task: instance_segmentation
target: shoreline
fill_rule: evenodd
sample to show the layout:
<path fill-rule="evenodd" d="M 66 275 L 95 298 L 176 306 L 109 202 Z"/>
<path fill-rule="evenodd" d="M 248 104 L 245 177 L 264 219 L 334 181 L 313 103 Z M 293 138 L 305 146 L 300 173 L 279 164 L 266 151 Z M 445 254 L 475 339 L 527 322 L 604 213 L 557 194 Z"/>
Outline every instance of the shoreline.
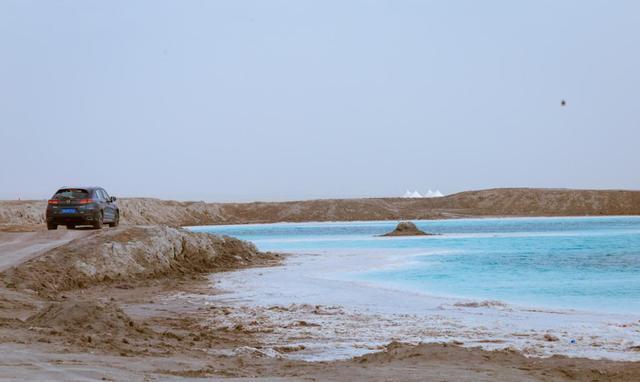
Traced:
<path fill-rule="evenodd" d="M 607 313 L 513 305 L 494 300 L 429 295 L 340 279 L 328 279 L 317 273 L 310 275 L 309 270 L 328 266 L 314 263 L 308 254 L 293 254 L 286 258 L 285 263 L 269 270 L 251 269 L 212 275 L 210 279 L 215 287 L 227 292 L 203 299 L 203 303 L 223 304 L 243 312 L 237 318 L 241 321 L 243 315 L 264 317 L 269 323 L 255 326 L 254 330 L 271 332 L 282 330 L 281 338 L 269 338 L 270 342 L 284 341 L 289 334 L 280 327 L 280 323 L 301 321 L 319 324 L 322 329 L 313 334 L 315 325 L 307 329 L 310 343 L 294 343 L 289 346 L 304 346 L 306 350 L 331 343 L 334 339 L 323 331 L 340 331 L 347 327 L 360 333 L 360 340 L 352 340 L 351 344 L 341 343 L 334 354 L 329 344 L 318 354 L 304 354 L 295 359 L 316 360 L 332 360 L 361 355 L 374 351 L 381 345 L 395 340 L 414 344 L 452 342 L 467 347 L 479 346 L 486 350 L 510 349 L 528 356 L 541 357 L 560 355 L 617 361 L 640 361 L 640 353 L 630 349 L 640 343 L 640 314 Z M 331 308 L 326 314 L 337 318 L 318 323 L 315 309 L 311 307 Z M 277 293 L 287 290 L 295 290 L 295 294 Z M 304 267 L 305 258 L 313 264 Z M 300 277 L 286 276 L 292 274 L 304 274 Z M 352 346 L 352 352 L 344 350 Z"/>
<path fill-rule="evenodd" d="M 446 217 L 423 219 L 409 219 L 413 222 L 453 221 L 469 220 L 470 221 L 479 221 L 497 219 L 509 219 L 513 220 L 536 219 L 574 219 L 578 218 L 591 219 L 622 218 L 640 218 L 640 214 L 636 215 L 543 215 L 529 216 L 523 215 L 519 216 L 509 215 L 483 216 L 473 216 L 467 217 L 463 216 L 457 217 Z M 301 222 L 291 221 L 281 221 L 270 223 L 245 223 L 223 224 L 186 225 L 181 228 L 188 229 L 212 227 L 220 228 L 240 226 L 246 227 L 257 226 L 261 226 L 266 224 L 273 225 L 298 225 L 302 224 L 317 225 L 340 225 L 376 223 L 388 223 L 397 222 L 403 219 L 398 219 L 379 220 L 327 221 L 305 221 Z"/>
<path fill-rule="evenodd" d="M 459 381 L 489 380 L 493 381 L 595 379 L 614 381 L 633 380 L 640 376 L 640 363 L 558 357 L 543 358 L 529 357 L 513 349 L 490 351 L 465 347 L 451 336 L 441 338 L 449 344 L 404 344 L 387 337 L 362 348 L 367 354 L 342 360 L 307 362 L 296 358 L 296 353 L 315 350 L 294 344 L 307 337 L 313 338 L 313 331 L 326 329 L 329 339 L 360 338 L 363 332 L 357 327 L 358 323 L 379 325 L 381 333 L 396 325 L 396 319 L 380 321 L 383 317 L 374 315 L 371 321 L 336 306 L 301 304 L 290 306 L 273 306 L 269 309 L 258 311 L 206 300 L 210 298 L 229 298 L 220 288 L 207 281 L 242 272 L 261 273 L 284 270 L 296 256 L 287 256 L 284 264 L 273 267 L 245 268 L 249 264 L 225 263 L 251 247 L 231 247 L 229 255 L 216 272 L 204 277 L 189 273 L 157 275 L 153 278 L 128 281 L 107 280 L 97 284 L 40 296 L 27 289 L 0 287 L 0 364 L 5 378 L 18 380 L 53 379 L 170 380 L 174 378 L 246 378 L 255 381 L 283 378 L 287 380 L 358 380 L 379 381 L 399 378 L 410 381 L 447 377 Z M 48 268 L 60 263 L 56 255 L 77 262 L 75 248 L 121 247 L 138 242 L 155 247 L 159 243 L 149 240 L 153 227 L 124 227 L 93 232 L 52 249 L 27 263 L 40 262 Z M 276 336 L 284 334 L 283 340 L 270 343 L 269 336 Z M 435 329 L 441 329 L 445 320 L 434 321 Z M 113 253 L 125 260 L 129 251 Z M 276 314 L 271 328 L 268 313 Z M 130 236 L 145 230 L 152 230 L 142 236 Z M 209 237 L 192 234 L 198 241 Z M 172 237 L 171 229 L 163 228 L 168 236 Z M 348 325 L 331 326 L 331 321 Z M 82 325 L 75 324 L 75 317 L 81 319 Z M 54 313 L 60 308 L 67 314 Z M 407 316 L 401 319 L 420 321 Z M 45 308 L 52 303 L 55 309 Z M 135 245 L 129 249 L 139 251 Z"/>

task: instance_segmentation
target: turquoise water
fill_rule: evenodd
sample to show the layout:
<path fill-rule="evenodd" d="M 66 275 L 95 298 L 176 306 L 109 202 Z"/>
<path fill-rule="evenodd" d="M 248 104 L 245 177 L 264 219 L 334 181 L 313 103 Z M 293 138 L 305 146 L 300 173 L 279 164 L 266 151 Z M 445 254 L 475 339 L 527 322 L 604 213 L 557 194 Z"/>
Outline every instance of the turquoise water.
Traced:
<path fill-rule="evenodd" d="M 623 313 L 640 313 L 640 217 L 605 217 L 601 218 L 551 218 L 473 219 L 428 221 L 415 221 L 420 229 L 442 235 L 433 237 L 383 238 L 374 236 L 392 230 L 397 222 L 319 223 L 192 227 L 192 230 L 225 234 L 252 241 L 262 250 L 298 253 L 316 253 L 328 256 L 335 253 L 352 254 L 363 258 L 362 270 L 345 272 L 336 264 L 335 277 L 433 295 L 498 300 L 517 305 Z M 367 253 L 381 254 L 387 258 L 388 267 L 367 264 Z"/>

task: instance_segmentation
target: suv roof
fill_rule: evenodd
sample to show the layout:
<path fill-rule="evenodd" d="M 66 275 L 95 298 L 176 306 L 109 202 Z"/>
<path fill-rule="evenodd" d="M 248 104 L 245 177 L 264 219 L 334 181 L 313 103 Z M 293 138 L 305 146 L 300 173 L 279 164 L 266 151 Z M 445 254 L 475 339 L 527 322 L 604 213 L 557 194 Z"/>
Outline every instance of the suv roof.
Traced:
<path fill-rule="evenodd" d="M 60 189 L 80 189 L 91 190 L 100 189 L 103 187 L 93 186 L 84 187 L 82 186 L 65 186 L 57 188 Z"/>

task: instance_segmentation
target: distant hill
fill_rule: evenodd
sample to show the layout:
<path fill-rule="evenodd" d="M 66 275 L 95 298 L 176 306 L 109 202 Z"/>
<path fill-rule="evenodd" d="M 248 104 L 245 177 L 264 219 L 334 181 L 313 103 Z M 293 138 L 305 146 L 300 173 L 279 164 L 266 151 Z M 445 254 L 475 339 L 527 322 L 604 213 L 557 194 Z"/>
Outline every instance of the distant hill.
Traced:
<path fill-rule="evenodd" d="M 439 198 L 386 198 L 334 199 L 282 202 L 228 203 L 183 202 L 144 198 L 124 198 L 119 200 L 122 224 L 164 224 L 173 226 L 190 225 L 318 221 L 391 220 L 428 219 L 499 216 L 589 216 L 612 215 L 640 215 L 640 191 L 610 190 L 590 190 L 506 188 L 463 192 Z M 45 201 L 0 201 L 0 224 L 6 228 L 10 226 L 32 226 L 44 223 Z"/>

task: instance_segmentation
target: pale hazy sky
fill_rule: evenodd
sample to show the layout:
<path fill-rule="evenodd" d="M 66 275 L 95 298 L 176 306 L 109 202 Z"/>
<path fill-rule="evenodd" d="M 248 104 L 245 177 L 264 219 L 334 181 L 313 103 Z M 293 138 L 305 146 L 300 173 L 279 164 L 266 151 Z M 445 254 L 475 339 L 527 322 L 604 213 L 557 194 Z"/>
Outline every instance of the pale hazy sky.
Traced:
<path fill-rule="evenodd" d="M 0 199 L 49 197 L 57 187 L 66 184 L 103 185 L 112 195 L 214 200 L 267 200 L 400 195 L 407 189 L 439 189 L 445 193 L 482 188 L 515 186 L 640 189 L 640 1 L 402 1 L 264 1 L 92 1 L 0 0 Z"/>

